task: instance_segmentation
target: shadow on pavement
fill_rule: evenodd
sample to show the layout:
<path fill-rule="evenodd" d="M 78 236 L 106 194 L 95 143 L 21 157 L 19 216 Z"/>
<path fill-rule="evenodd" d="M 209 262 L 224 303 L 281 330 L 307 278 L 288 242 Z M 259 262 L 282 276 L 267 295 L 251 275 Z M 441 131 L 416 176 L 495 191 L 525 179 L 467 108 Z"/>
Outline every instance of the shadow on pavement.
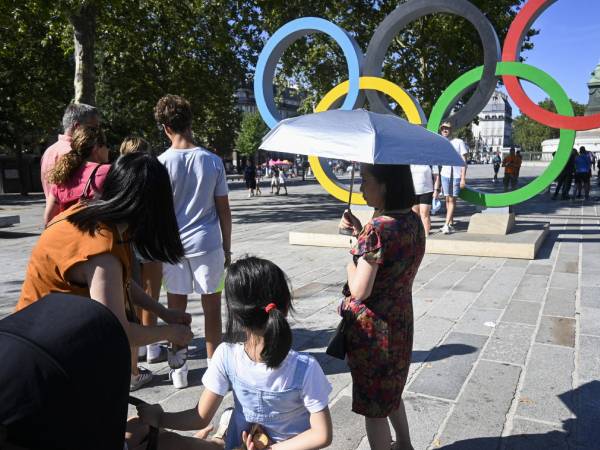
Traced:
<path fill-rule="evenodd" d="M 573 390 L 557 395 L 576 417 L 562 422 L 562 431 L 554 430 L 544 433 L 523 433 L 505 437 L 486 437 L 463 440 L 439 448 L 446 450 L 492 450 L 496 449 L 517 450 L 533 450 L 566 449 L 575 448 L 579 450 L 588 450 L 597 449 L 600 441 L 600 381 L 592 381 Z M 543 427 L 545 426 L 529 422 L 533 426 Z M 517 425 L 516 432 L 521 431 L 522 426 Z"/>

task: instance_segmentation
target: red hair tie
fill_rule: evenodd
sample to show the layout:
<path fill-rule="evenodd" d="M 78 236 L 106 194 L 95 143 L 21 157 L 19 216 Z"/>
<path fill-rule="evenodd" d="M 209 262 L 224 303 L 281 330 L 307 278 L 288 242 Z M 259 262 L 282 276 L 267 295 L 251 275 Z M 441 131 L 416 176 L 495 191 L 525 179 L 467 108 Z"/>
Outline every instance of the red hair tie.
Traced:
<path fill-rule="evenodd" d="M 276 309 L 277 309 L 277 305 L 274 303 L 269 303 L 264 309 L 267 314 L 269 314 L 271 310 Z"/>

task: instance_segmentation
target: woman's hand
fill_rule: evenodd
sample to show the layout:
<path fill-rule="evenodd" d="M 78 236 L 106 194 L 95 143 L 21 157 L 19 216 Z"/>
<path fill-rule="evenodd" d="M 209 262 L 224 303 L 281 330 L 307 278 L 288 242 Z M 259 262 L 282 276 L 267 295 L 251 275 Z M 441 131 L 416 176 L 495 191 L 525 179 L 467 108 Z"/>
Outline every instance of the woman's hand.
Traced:
<path fill-rule="evenodd" d="M 193 338 L 193 333 L 188 325 L 175 324 L 168 325 L 168 329 L 169 327 L 167 340 L 184 348 Z"/>
<path fill-rule="evenodd" d="M 164 412 L 162 407 L 158 404 L 148 405 L 150 404 L 143 404 L 138 406 L 137 405 L 137 410 L 139 418 L 145 423 L 151 426 L 156 428 L 160 428 L 161 420 L 162 416 Z"/>
<path fill-rule="evenodd" d="M 359 219 L 354 216 L 349 210 L 345 210 L 342 217 L 340 221 L 339 228 L 346 229 L 353 229 L 354 234 L 359 234 L 362 229 L 362 225 Z"/>

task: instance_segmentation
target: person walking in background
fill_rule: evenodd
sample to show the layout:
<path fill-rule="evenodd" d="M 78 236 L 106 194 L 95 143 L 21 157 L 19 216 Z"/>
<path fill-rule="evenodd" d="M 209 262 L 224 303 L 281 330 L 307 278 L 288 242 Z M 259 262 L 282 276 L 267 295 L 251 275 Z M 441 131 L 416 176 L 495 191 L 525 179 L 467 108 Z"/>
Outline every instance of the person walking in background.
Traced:
<path fill-rule="evenodd" d="M 285 191 L 286 192 L 282 195 L 288 195 L 288 193 L 286 183 L 287 176 L 283 168 L 282 167 L 279 171 L 278 182 L 278 195 L 282 187 Z"/>
<path fill-rule="evenodd" d="M 279 181 L 279 170 L 276 165 L 271 168 L 271 194 L 276 193 L 276 195 L 279 195 L 279 188 L 280 190 Z"/>
<path fill-rule="evenodd" d="M 591 161 L 585 147 L 581 147 L 579 153 L 575 158 L 575 183 L 576 189 L 575 194 L 576 198 L 581 198 L 582 190 L 583 190 L 585 196 L 585 200 L 589 200 L 590 196 Z"/>
<path fill-rule="evenodd" d="M 32 252 L 16 310 L 20 310 L 50 293 L 67 293 L 90 298 L 109 308 L 122 325 L 132 348 L 167 339 L 185 346 L 193 337 L 190 327 L 191 316 L 180 311 L 165 308 L 147 296 L 132 278 L 131 242 L 144 258 L 173 263 L 183 256 L 183 248 L 179 237 L 168 174 L 156 158 L 143 154 L 129 154 L 121 157 L 114 163 L 106 177 L 101 195 L 90 204 L 78 203 L 54 218 L 42 233 Z M 137 354 L 132 353 L 131 391 L 137 389 L 152 380 L 152 372 L 137 368 Z M 134 306 L 150 310 L 164 320 L 169 325 L 153 326 L 142 326 L 138 324 Z"/>
<path fill-rule="evenodd" d="M 509 155 L 505 157 L 501 164 L 504 168 L 504 176 L 503 180 L 504 192 L 515 190 L 517 186 L 517 180 L 518 174 L 520 169 L 521 161 L 516 155 L 514 147 L 511 147 L 510 150 Z"/>
<path fill-rule="evenodd" d="M 246 188 L 248 191 L 248 198 L 254 197 L 254 192 L 256 188 L 256 169 L 253 162 L 251 161 L 246 164 L 244 171 L 244 177 Z"/>
<path fill-rule="evenodd" d="M 516 182 L 515 189 L 518 185 L 520 174 L 520 170 L 522 166 L 522 160 L 523 162 L 522 154 L 520 150 L 516 151 L 515 155 L 519 161 L 516 173 L 516 179 L 515 184 Z"/>
<path fill-rule="evenodd" d="M 234 409 L 223 412 L 219 429 L 210 441 L 168 432 L 159 434 L 158 450 L 201 449 L 270 448 L 316 449 L 330 446 L 332 439 L 332 423 L 328 406 L 328 397 L 332 388 L 318 362 L 310 354 L 299 353 L 292 349 L 292 332 L 286 317 L 293 309 L 289 282 L 283 271 L 270 261 L 254 257 L 248 257 L 232 263 L 224 280 L 228 314 L 227 331 L 230 338 L 218 347 L 213 360 L 202 378 L 204 389 L 196 407 L 182 412 L 165 412 L 159 404 L 137 407 L 141 421 L 151 426 L 176 430 L 204 429 L 208 427 L 229 389 L 234 391 Z M 252 433 L 258 426 L 264 439 L 262 448 L 252 444 Z"/>
<path fill-rule="evenodd" d="M 495 184 L 498 180 L 498 173 L 502 163 L 502 158 L 501 160 L 500 152 L 496 152 L 493 158 L 492 159 L 493 168 L 494 172 L 493 181 Z"/>
<path fill-rule="evenodd" d="M 158 157 L 168 171 L 173 189 L 173 200 L 185 256 L 179 263 L 162 265 L 169 307 L 182 311 L 187 309 L 188 295 L 195 293 L 200 294 L 204 314 L 207 361 L 209 366 L 216 347 L 220 344 L 222 335 L 221 314 L 221 294 L 219 287 L 224 271 L 231 259 L 231 214 L 228 198 L 228 189 L 224 166 L 221 160 L 216 154 L 194 144 L 192 130 L 192 110 L 188 101 L 181 96 L 167 95 L 159 100 L 154 109 L 155 118 L 171 142 L 171 147 Z M 169 358 L 175 388 L 187 387 L 187 349 L 173 346 Z"/>
<path fill-rule="evenodd" d="M 134 247 L 135 256 L 138 264 L 137 274 L 135 270 L 133 275 L 139 277 L 139 284 L 149 296 L 157 302 L 159 301 L 162 278 L 162 263 L 159 261 L 151 261 L 143 258 Z M 167 361 L 167 351 L 164 347 L 157 343 L 152 343 L 140 348 L 138 352 L 139 359 L 148 363 L 152 364 Z M 121 144 L 119 152 L 122 155 L 133 153 L 150 153 L 150 145 L 146 140 L 138 136 L 132 135 L 125 138 Z M 138 317 L 144 326 L 157 326 L 157 318 L 155 314 L 148 310 L 144 309 L 138 309 Z"/>
<path fill-rule="evenodd" d="M 415 204 L 411 210 L 420 216 L 423 224 L 426 236 L 430 235 L 431 223 L 431 219 L 430 215 L 434 196 L 434 177 L 431 166 L 425 165 L 412 165 L 410 166 L 415 193 Z M 435 173 L 436 182 L 439 174 Z"/>
<path fill-rule="evenodd" d="M 570 156 L 562 171 L 557 180 L 557 185 L 552 199 L 555 200 L 557 199 L 559 192 L 561 192 L 561 200 L 568 200 L 572 182 L 575 170 L 575 159 L 577 156 L 577 150 L 573 148 Z"/>
<path fill-rule="evenodd" d="M 468 154 L 468 149 L 464 141 L 458 138 L 452 138 L 452 124 L 449 122 L 443 122 L 440 129 L 440 134 L 448 139 L 465 163 L 465 166 L 443 166 L 434 189 L 439 190 L 440 184 L 445 197 L 446 207 L 446 216 L 445 225 L 439 230 L 445 234 L 449 234 L 455 231 L 454 224 L 454 216 L 456 205 L 456 200 L 460 194 L 460 190 L 464 188 L 466 184 L 466 157 Z"/>
<path fill-rule="evenodd" d="M 256 167 L 256 171 L 255 182 L 256 188 L 255 193 L 257 196 L 262 194 L 262 192 L 260 188 L 260 183 L 262 176 L 262 169 L 260 165 Z"/>
<path fill-rule="evenodd" d="M 425 251 L 425 233 L 420 219 L 410 208 L 416 203 L 410 167 L 399 165 L 377 165 L 361 164 L 362 185 L 360 189 L 368 205 L 378 212 L 363 228 L 359 220 L 347 210 L 342 217 L 340 228 L 352 229 L 357 239 L 351 251 L 354 260 L 347 265 L 348 282 L 344 288 L 345 299 L 341 310 L 351 317 L 345 336 L 348 364 L 352 377 L 352 411 L 365 417 L 367 435 L 371 450 L 390 450 L 391 440 L 388 418 L 396 432 L 396 446 L 400 449 L 412 449 L 410 435 L 402 395 L 409 371 L 413 342 L 412 285 Z"/>
<path fill-rule="evenodd" d="M 63 130 L 64 134 L 59 135 L 57 142 L 46 149 L 41 158 L 41 180 L 44 193 L 47 198 L 50 191 L 50 187 L 51 183 L 47 181 L 47 175 L 51 170 L 61 156 L 71 151 L 71 145 L 72 135 L 79 126 L 86 125 L 93 127 L 99 127 L 99 112 L 95 107 L 82 103 L 72 103 L 67 106 L 62 119 Z"/>
<path fill-rule="evenodd" d="M 47 174 L 47 182 L 51 183 L 46 199 L 46 205 L 44 215 L 44 227 L 48 224 L 55 216 L 79 201 L 93 198 L 95 194 L 100 192 L 105 179 L 110 167 L 108 163 L 109 157 L 109 151 L 107 147 L 105 135 L 99 127 L 79 126 L 74 132 L 70 144 L 71 150 L 67 153 L 62 155 L 57 162 Z"/>

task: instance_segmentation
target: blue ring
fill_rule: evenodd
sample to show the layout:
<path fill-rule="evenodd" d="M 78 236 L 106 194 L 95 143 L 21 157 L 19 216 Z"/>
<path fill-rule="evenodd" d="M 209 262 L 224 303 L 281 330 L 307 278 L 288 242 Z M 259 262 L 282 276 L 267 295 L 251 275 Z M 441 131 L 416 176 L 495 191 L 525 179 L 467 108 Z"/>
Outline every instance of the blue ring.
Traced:
<path fill-rule="evenodd" d="M 284 51 L 297 39 L 313 32 L 323 32 L 335 40 L 342 49 L 347 62 L 349 75 L 349 91 L 340 109 L 353 110 L 359 99 L 359 86 L 363 56 L 362 51 L 354 39 L 344 30 L 338 26 L 322 18 L 306 17 L 291 21 L 277 30 L 267 42 L 259 56 L 254 79 L 254 92 L 258 110 L 267 125 L 272 128 L 279 122 L 280 118 L 274 102 L 273 87 L 273 81 L 277 64 Z"/>

